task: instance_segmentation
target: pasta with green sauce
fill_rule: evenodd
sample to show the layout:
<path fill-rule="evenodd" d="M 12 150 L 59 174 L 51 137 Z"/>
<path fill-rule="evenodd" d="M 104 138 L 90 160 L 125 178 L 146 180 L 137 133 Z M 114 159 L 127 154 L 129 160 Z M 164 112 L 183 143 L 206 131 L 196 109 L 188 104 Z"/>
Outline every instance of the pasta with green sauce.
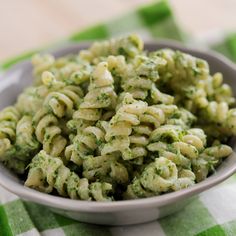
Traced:
<path fill-rule="evenodd" d="M 92 201 L 113 201 L 151 197 L 187 188 L 205 179 L 216 170 L 223 160 L 232 153 L 231 147 L 227 145 L 227 141 L 236 134 L 236 115 L 235 100 L 230 86 L 223 82 L 223 76 L 220 72 L 211 75 L 208 63 L 204 60 L 182 52 L 169 49 L 162 49 L 151 52 L 145 51 L 143 41 L 136 35 L 130 35 L 125 37 L 93 43 L 90 48 L 72 54 L 57 58 L 49 54 L 37 54 L 32 57 L 34 84 L 19 95 L 15 104 L 0 111 L 0 161 L 23 178 L 26 186 L 42 192 L 54 194 L 73 199 Z"/>

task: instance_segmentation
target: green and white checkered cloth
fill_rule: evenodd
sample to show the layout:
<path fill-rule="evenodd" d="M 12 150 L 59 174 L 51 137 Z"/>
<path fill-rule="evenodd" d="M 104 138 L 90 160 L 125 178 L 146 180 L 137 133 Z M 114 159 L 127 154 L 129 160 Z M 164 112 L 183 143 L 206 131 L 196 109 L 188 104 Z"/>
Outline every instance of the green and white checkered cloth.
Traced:
<path fill-rule="evenodd" d="M 17 235 L 31 236 L 43 235 L 47 236 L 56 235 L 56 236 L 65 235 L 71 236 L 73 235 L 88 236 L 95 235 L 104 236 L 108 235 L 125 236 L 141 236 L 145 235 L 150 236 L 189 236 L 187 235 L 210 236 L 236 235 L 236 177 L 232 176 L 229 180 L 218 186 L 201 194 L 193 201 L 181 211 L 165 218 L 150 223 L 123 227 L 109 227 L 80 223 L 51 212 L 48 208 L 29 202 L 24 201 L 0 187 L 0 236 Z M 169 7 L 166 1 L 159 1 L 138 9 L 120 18 L 101 24 L 95 26 L 71 36 L 65 41 L 72 42 L 77 42 L 84 40 L 102 39 L 129 33 L 134 32 L 139 34 L 145 39 L 169 38 L 197 45 L 190 37 L 186 38 L 176 25 L 175 20 Z M 236 62 L 236 34 L 232 34 L 226 37 L 220 35 L 213 45 L 206 41 L 200 46 L 208 47 L 221 52 Z M 10 60 L 1 64 L 1 70 L 5 70 L 17 62 L 29 57 L 36 51 L 34 51 Z"/>

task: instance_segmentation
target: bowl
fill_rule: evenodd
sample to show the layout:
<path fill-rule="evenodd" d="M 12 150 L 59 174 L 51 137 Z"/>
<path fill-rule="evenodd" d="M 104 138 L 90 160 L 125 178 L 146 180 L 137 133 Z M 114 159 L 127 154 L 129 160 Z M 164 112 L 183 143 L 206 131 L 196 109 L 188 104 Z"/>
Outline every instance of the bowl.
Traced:
<path fill-rule="evenodd" d="M 236 172 L 236 154 L 234 153 L 224 160 L 215 173 L 203 181 L 189 188 L 175 192 L 169 193 L 154 197 L 143 199 L 118 201 L 116 202 L 93 202 L 69 199 L 42 193 L 24 186 L 23 181 L 1 164 L 0 165 L 0 184 L 9 191 L 19 196 L 23 199 L 31 201 L 49 207 L 52 211 L 77 220 L 88 223 L 107 225 L 127 225 L 148 222 L 171 214 L 181 209 L 200 193 L 220 183 Z M 219 71 L 223 73 L 226 82 L 231 85 L 236 95 L 236 66 L 222 55 L 208 51 L 202 51 L 188 48 L 176 42 L 167 40 L 163 41 L 145 43 L 145 48 L 151 51 L 162 48 L 168 48 L 177 49 L 191 54 L 204 59 L 208 61 L 212 73 Z M 32 83 L 32 67 L 30 61 L 23 61 L 10 69 L 0 76 L 0 110 L 5 107 L 14 103 L 18 95 L 24 88 Z M 60 48 L 55 48 L 48 51 L 57 57 L 70 53 L 75 53 L 80 50 L 88 47 L 90 43 L 79 43 L 60 46 Z M 236 149 L 236 142 L 233 138 L 230 142 L 231 148 Z"/>

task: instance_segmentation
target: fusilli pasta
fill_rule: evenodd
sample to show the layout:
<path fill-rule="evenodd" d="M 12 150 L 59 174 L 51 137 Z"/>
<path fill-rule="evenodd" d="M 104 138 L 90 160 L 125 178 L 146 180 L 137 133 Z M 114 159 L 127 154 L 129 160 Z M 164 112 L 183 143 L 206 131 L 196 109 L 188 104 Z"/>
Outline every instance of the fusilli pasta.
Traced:
<path fill-rule="evenodd" d="M 180 190 L 191 186 L 207 178 L 233 150 L 226 144 L 231 136 L 236 135 L 236 116 L 235 99 L 229 85 L 223 83 L 223 76 L 220 72 L 211 75 L 208 63 L 204 60 L 182 52 L 169 49 L 163 49 L 151 52 L 145 51 L 142 40 L 136 35 L 130 35 L 125 37 L 93 43 L 91 47 L 76 54 L 72 54 L 57 58 L 49 54 L 38 54 L 32 57 L 34 84 L 25 90 L 19 96 L 15 105 L 3 109 L 0 113 L 0 159 L 6 166 L 22 176 L 25 181 L 25 186 L 47 193 L 55 194 L 73 199 L 100 201 L 109 201 L 149 197 Z"/>
<path fill-rule="evenodd" d="M 30 166 L 31 167 L 25 185 L 36 189 L 40 191 L 48 193 L 52 192 L 54 188 L 57 190 L 60 195 L 64 196 L 68 196 L 73 199 L 91 200 L 92 199 L 99 201 L 106 201 L 112 199 L 106 195 L 113 189 L 111 185 L 107 183 L 103 183 L 97 182 L 90 184 L 86 178 L 79 178 L 79 176 L 66 167 L 60 159 L 48 155 L 43 150 L 34 157 Z"/>

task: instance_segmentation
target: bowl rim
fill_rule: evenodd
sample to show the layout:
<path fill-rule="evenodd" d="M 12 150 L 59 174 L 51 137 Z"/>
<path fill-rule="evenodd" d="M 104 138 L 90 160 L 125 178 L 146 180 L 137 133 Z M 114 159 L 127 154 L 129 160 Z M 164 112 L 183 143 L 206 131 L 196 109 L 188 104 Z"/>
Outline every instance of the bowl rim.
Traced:
<path fill-rule="evenodd" d="M 162 195 L 147 198 L 117 201 L 111 202 L 96 202 L 79 200 L 75 200 L 47 194 L 39 192 L 39 191 L 26 187 L 18 182 L 13 180 L 3 173 L 9 170 L 0 163 L 0 185 L 9 191 L 25 199 L 54 208 L 58 208 L 67 211 L 99 212 L 106 212 L 123 211 L 147 208 L 150 208 L 154 206 L 164 206 L 185 198 L 188 198 L 212 187 L 223 181 L 236 172 L 236 153 L 233 152 L 228 158 L 235 158 L 235 164 L 233 165 L 220 175 L 212 175 L 205 180 L 191 187 L 174 192 L 167 193 Z M 236 65 L 227 58 L 219 53 L 208 50 L 201 50 L 182 45 L 182 44 L 173 40 L 165 40 L 153 41 L 146 41 L 144 45 L 149 46 L 166 45 L 162 48 L 172 48 L 190 53 L 197 53 L 208 57 L 212 57 L 222 63 L 236 74 Z M 92 43 L 87 41 L 88 42 L 72 43 L 56 45 L 56 47 L 49 48 L 46 52 L 55 53 L 62 51 L 70 47 L 80 49 L 88 46 Z M 5 71 L 0 77 L 0 79 L 4 77 L 12 70 L 22 67 L 25 63 L 29 63 L 29 60 L 25 60 L 11 67 L 10 69 Z"/>

